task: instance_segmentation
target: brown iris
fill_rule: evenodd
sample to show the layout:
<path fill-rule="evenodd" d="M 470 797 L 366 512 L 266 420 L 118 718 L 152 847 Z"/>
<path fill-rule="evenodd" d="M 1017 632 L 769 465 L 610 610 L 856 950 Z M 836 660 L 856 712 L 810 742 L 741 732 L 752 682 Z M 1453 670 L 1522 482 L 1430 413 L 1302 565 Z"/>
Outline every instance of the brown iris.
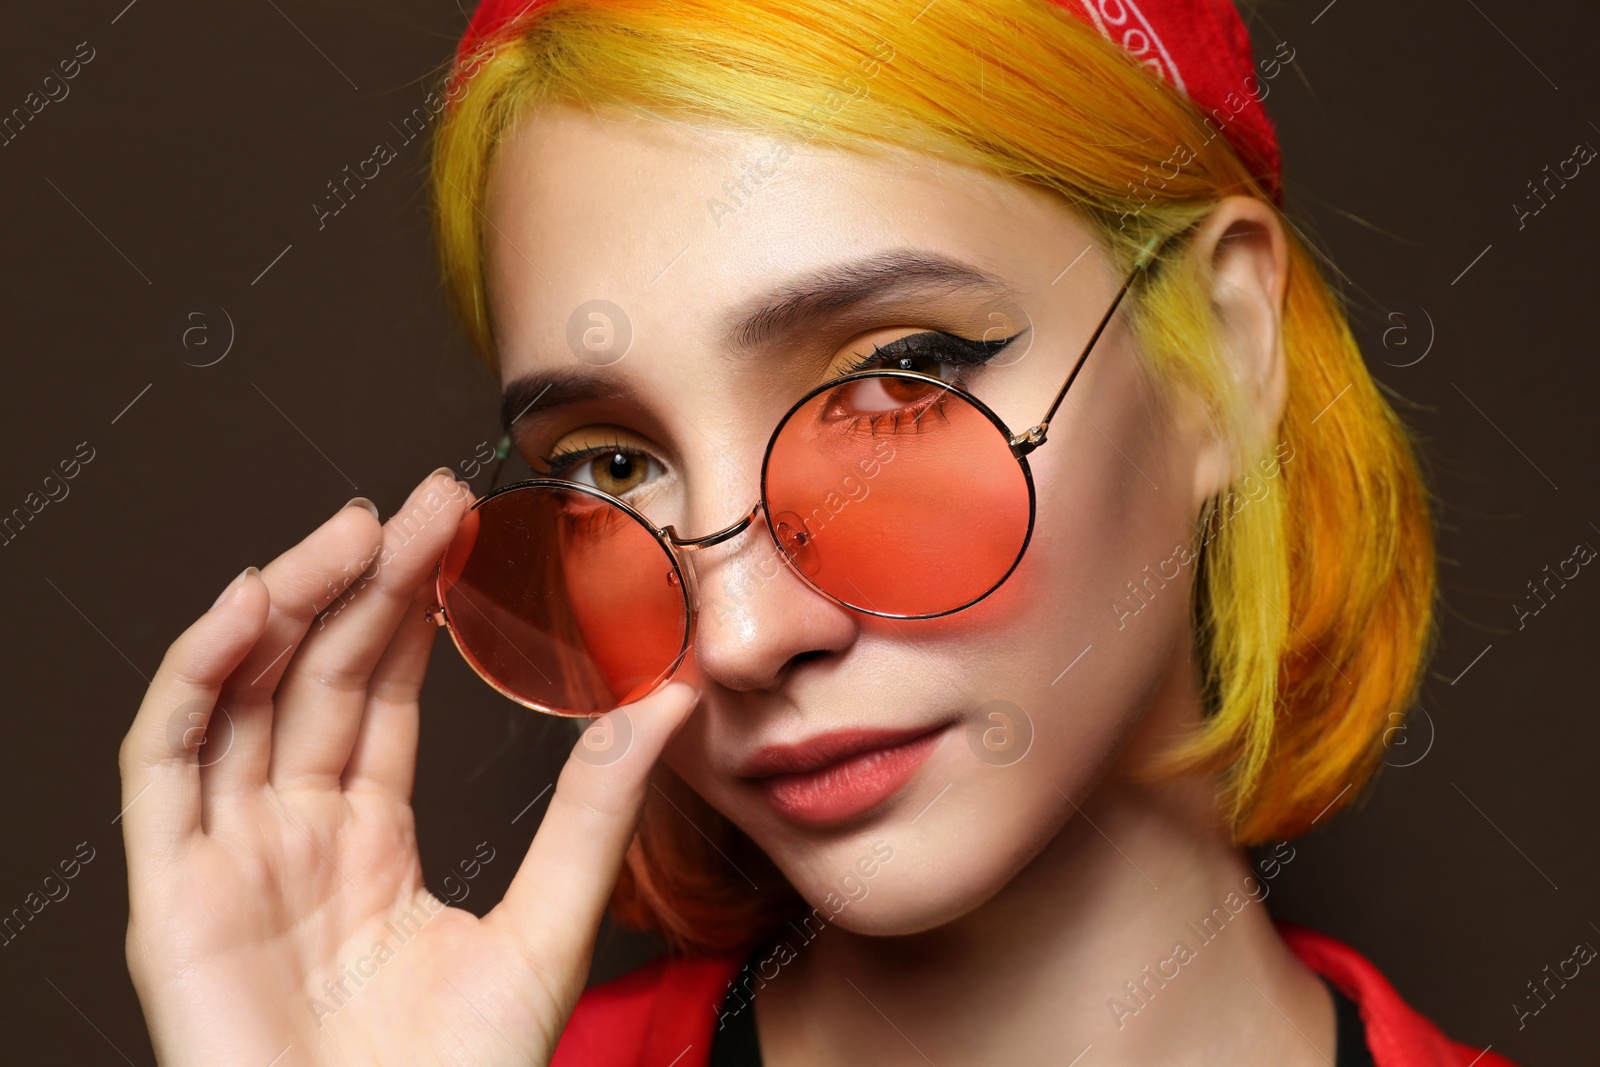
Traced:
<path fill-rule="evenodd" d="M 589 461 L 590 472 L 594 485 L 603 492 L 615 496 L 621 496 L 634 488 L 644 480 L 647 465 L 628 453 L 620 451 L 613 451 L 598 455 Z"/>

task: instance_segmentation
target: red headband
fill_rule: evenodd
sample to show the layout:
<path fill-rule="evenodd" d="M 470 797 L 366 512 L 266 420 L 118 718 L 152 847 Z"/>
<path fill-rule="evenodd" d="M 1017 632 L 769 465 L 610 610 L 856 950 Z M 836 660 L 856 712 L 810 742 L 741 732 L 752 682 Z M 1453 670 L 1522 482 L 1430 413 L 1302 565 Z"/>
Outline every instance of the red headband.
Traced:
<path fill-rule="evenodd" d="M 1189 97 L 1205 114 L 1205 140 L 1222 134 L 1276 202 L 1281 202 L 1281 162 L 1275 131 L 1261 102 L 1269 91 L 1266 85 L 1295 54 L 1262 61 L 1258 72 L 1247 31 L 1232 0 L 1053 0 L 1086 22 Z M 537 8 L 541 0 L 481 0 L 458 47 L 458 70 L 481 44 L 501 35 L 512 24 Z"/>

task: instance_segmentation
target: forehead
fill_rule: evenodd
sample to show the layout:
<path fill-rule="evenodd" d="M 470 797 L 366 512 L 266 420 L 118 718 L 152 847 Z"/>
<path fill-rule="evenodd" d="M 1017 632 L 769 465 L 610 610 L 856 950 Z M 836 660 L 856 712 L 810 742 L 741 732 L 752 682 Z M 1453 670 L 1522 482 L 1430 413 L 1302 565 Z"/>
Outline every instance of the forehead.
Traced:
<path fill-rule="evenodd" d="M 597 112 L 553 104 L 525 117 L 496 151 L 484 202 L 489 300 L 505 379 L 570 358 L 568 339 L 574 313 L 603 299 L 624 311 L 633 333 L 720 345 L 739 314 L 816 270 L 907 251 L 939 255 L 1003 279 L 1024 303 L 1041 297 L 1090 241 L 1089 229 L 1063 201 L 1048 192 L 926 154 L 890 149 L 869 155 L 700 123 L 680 123 L 641 111 L 608 108 Z"/>

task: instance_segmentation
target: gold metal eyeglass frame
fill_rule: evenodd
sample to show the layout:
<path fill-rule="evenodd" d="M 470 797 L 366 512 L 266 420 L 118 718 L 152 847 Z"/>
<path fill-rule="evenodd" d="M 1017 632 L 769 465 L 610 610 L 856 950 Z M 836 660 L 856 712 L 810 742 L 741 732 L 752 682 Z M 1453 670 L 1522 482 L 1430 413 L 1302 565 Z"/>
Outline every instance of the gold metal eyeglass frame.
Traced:
<path fill-rule="evenodd" d="M 1027 529 L 1012 565 L 990 588 L 956 607 L 933 613 L 911 615 L 880 611 L 850 602 L 814 584 L 795 562 L 771 521 L 765 523 L 779 555 L 795 575 L 812 590 L 850 610 L 884 618 L 911 620 L 939 618 L 965 609 L 993 594 L 1013 573 L 1030 545 L 1036 512 L 1036 493 L 1027 456 L 1045 443 L 1050 425 L 1087 359 L 1135 280 L 1147 269 L 1166 239 L 1158 237 L 1146 242 L 1042 419 L 1027 430 L 1014 434 L 988 405 L 958 386 L 923 372 L 883 368 L 866 370 L 834 378 L 807 391 L 779 420 L 767 443 L 761 468 L 760 496 L 752 508 L 729 526 L 698 537 L 682 537 L 671 524 L 658 527 L 633 506 L 596 488 L 566 479 L 540 477 L 519 481 L 488 492 L 473 503 L 473 510 L 506 493 L 543 489 L 580 492 L 621 510 L 651 533 L 668 557 L 684 600 L 686 624 L 681 646 L 671 665 L 664 669 L 649 691 L 657 689 L 674 675 L 692 645 L 698 617 L 699 594 L 695 571 L 688 558 L 692 552 L 729 541 L 749 528 L 767 509 L 767 475 L 774 445 L 793 415 L 819 394 L 856 381 L 878 378 L 906 379 L 934 387 L 956 396 L 982 414 L 1004 436 L 1026 482 L 1029 500 Z M 518 704 L 537 711 L 569 717 L 599 714 L 555 709 L 512 691 L 488 674 L 462 640 L 447 611 L 442 562 L 435 576 L 436 603 L 425 611 L 426 617 L 448 630 L 462 657 L 487 684 Z M 508 431 L 497 446 L 490 486 L 495 483 L 512 446 Z"/>

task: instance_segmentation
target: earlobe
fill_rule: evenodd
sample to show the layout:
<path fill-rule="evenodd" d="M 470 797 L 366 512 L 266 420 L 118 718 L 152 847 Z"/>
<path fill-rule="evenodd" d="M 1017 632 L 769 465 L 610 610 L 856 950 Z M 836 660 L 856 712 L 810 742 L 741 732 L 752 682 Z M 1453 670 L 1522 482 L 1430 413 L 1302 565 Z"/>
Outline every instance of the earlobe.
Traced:
<path fill-rule="evenodd" d="M 1236 392 L 1240 420 L 1233 428 L 1235 441 L 1207 440 L 1196 454 L 1196 491 L 1201 501 L 1225 490 L 1239 475 L 1234 445 L 1245 455 L 1270 446 L 1284 410 L 1287 386 L 1282 324 L 1288 267 L 1288 243 L 1282 224 L 1271 206 L 1255 198 L 1234 195 L 1221 201 L 1204 220 L 1191 245 L 1191 254 L 1204 265 L 1213 315 L 1218 358 L 1226 362 L 1223 370 Z"/>

